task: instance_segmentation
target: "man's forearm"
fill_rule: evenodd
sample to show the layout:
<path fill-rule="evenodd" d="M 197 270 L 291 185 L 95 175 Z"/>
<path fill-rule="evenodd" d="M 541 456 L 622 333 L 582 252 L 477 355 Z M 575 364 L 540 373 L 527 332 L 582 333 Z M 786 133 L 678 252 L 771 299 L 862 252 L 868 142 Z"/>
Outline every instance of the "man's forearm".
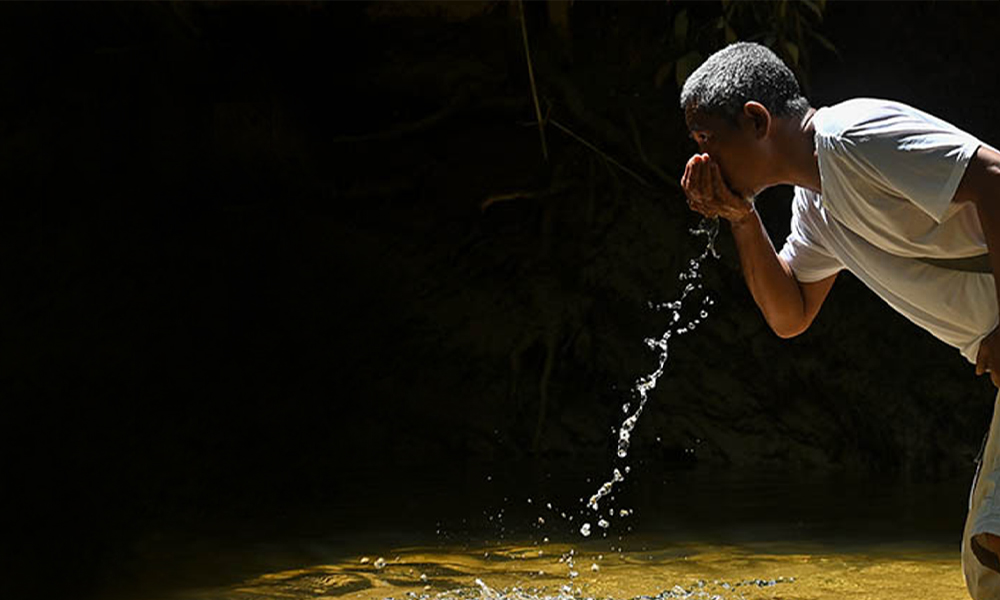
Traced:
<path fill-rule="evenodd" d="M 982 199 L 976 203 L 977 212 L 986 242 L 995 283 L 998 301 L 1000 306 L 1000 277 L 996 276 L 1000 273 L 1000 193 Z"/>
<path fill-rule="evenodd" d="M 738 250 L 742 271 L 748 287 L 769 325 L 779 337 L 792 337 L 802 332 L 807 326 L 803 297 L 797 281 L 777 254 L 756 211 L 754 210 L 740 222 L 731 222 L 731 228 Z"/>

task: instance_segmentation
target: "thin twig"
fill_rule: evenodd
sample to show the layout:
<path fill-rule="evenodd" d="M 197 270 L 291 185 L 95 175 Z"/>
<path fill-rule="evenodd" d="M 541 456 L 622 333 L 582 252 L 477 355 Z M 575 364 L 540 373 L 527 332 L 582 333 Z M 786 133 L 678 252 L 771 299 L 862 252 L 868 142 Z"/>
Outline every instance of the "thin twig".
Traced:
<path fill-rule="evenodd" d="M 547 147 L 544 129 L 545 121 L 542 117 L 537 93 L 527 35 L 525 20 L 525 16 L 523 4 L 523 0 L 518 0 L 520 16 L 522 35 L 527 62 L 529 78 L 534 105 L 539 128 L 543 156 L 546 161 L 548 161 Z"/>
<path fill-rule="evenodd" d="M 680 189 L 678 181 L 666 174 L 663 170 L 648 159 L 644 151 L 641 141 L 640 133 L 631 112 L 626 109 L 626 114 L 640 158 L 644 164 L 664 182 Z"/>
<path fill-rule="evenodd" d="M 610 156 L 563 125 L 554 119 L 547 121 L 554 126 L 572 137 L 582 144 L 589 148 L 620 169 L 630 175 L 645 186 L 652 187 L 647 181 L 638 174 Z"/>
<path fill-rule="evenodd" d="M 481 203 L 480 208 L 483 212 L 490 206 L 496 203 L 518 199 L 542 198 L 562 193 L 569 190 L 569 185 L 561 185 L 542 190 L 532 191 L 517 191 L 495 194 L 489 196 Z"/>

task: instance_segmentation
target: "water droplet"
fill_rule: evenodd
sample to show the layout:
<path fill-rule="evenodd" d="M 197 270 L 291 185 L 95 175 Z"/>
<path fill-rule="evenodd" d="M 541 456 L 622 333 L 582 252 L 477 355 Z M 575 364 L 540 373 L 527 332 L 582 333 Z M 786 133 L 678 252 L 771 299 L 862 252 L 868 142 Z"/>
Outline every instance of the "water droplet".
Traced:
<path fill-rule="evenodd" d="M 598 526 L 604 529 L 606 529 L 609 527 L 610 523 L 606 520 L 602 518 L 597 522 Z"/>
<path fill-rule="evenodd" d="M 387 563 L 386 562 L 384 558 L 380 557 L 375 561 L 374 566 L 377 569 L 381 569 L 385 567 Z"/>
<path fill-rule="evenodd" d="M 580 531 L 580 533 L 585 537 L 589 536 L 591 532 L 589 523 L 585 523 L 581 526 Z"/>
<path fill-rule="evenodd" d="M 591 567 L 591 571 L 596 572 L 600 570 L 599 566 L 595 563 L 592 563 Z"/>

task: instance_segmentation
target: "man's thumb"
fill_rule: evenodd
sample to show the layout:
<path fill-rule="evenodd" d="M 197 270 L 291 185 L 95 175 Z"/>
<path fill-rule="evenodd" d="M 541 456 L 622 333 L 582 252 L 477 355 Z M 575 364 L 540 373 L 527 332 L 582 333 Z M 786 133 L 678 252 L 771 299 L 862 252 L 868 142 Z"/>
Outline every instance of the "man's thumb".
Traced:
<path fill-rule="evenodd" d="M 977 353 L 976 364 L 976 375 L 978 376 L 983 374 L 986 372 L 986 368 L 988 355 L 988 351 L 982 341 Z"/>

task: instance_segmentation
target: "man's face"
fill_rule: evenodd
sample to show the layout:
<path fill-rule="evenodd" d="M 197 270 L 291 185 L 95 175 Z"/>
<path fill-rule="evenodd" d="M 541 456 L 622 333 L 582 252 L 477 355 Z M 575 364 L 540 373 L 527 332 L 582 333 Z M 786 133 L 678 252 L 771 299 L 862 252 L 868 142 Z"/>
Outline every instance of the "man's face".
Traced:
<path fill-rule="evenodd" d="M 734 124 L 725 118 L 694 111 L 689 109 L 686 113 L 686 120 L 690 133 L 690 137 L 697 143 L 700 152 L 708 154 L 719 165 L 724 181 L 732 191 L 744 198 L 750 198 L 762 190 L 765 186 L 760 178 L 762 171 L 762 147 L 755 133 L 752 119 L 745 115 L 740 115 L 738 123 Z"/>

